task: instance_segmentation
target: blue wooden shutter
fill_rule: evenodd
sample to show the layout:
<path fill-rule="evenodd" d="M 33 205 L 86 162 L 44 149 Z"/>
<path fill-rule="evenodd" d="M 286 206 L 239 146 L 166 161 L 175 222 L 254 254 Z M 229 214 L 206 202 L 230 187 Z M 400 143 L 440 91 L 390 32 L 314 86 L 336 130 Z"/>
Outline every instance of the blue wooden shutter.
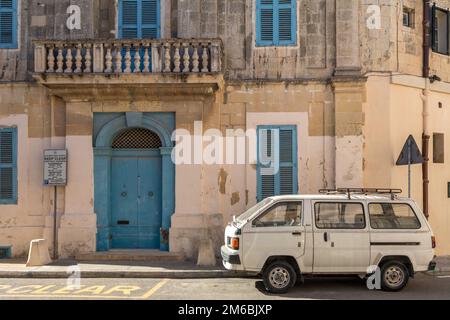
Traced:
<path fill-rule="evenodd" d="M 0 48 L 17 48 L 17 0 L 0 0 Z"/>
<path fill-rule="evenodd" d="M 142 31 L 141 38 L 160 38 L 160 24 L 159 20 L 160 14 L 159 16 L 160 9 L 158 0 L 142 0 L 142 22 L 141 33 Z"/>
<path fill-rule="evenodd" d="M 260 201 L 268 197 L 279 195 L 287 195 L 296 194 L 298 190 L 297 142 L 297 131 L 295 126 L 258 126 L 258 153 L 257 176 L 257 199 Z M 273 174 L 265 174 L 265 168 L 270 167 L 273 163 L 269 165 L 261 162 L 261 155 L 266 154 L 271 158 L 275 152 L 277 154 L 272 158 L 279 162 L 279 166 L 278 171 Z"/>
<path fill-rule="evenodd" d="M 17 202 L 17 129 L 13 128 L 7 128 L 5 129 L 0 129 L 0 204 L 13 204 Z"/>
<path fill-rule="evenodd" d="M 258 46 L 294 45 L 296 42 L 296 0 L 257 0 L 256 7 L 256 41 Z"/>
<path fill-rule="evenodd" d="M 274 45 L 274 1 L 278 0 L 257 0 L 257 25 L 256 29 L 257 37 L 257 44 L 262 46 L 267 45 Z"/>
<path fill-rule="evenodd" d="M 277 148 L 276 143 L 272 143 L 275 138 L 277 131 L 271 128 L 267 127 L 260 127 L 258 131 L 258 167 L 257 171 L 258 179 L 258 202 L 268 197 L 274 196 L 276 193 L 276 174 L 269 174 L 263 171 L 269 168 L 272 163 L 268 164 L 263 163 L 262 158 L 261 160 L 262 155 L 266 155 L 271 158 L 273 154 L 277 152 Z"/>
<path fill-rule="evenodd" d="M 277 15 L 277 20 L 278 30 L 277 35 L 278 45 L 291 45 L 296 43 L 296 0 L 278 0 Z"/>
<path fill-rule="evenodd" d="M 297 148 L 296 129 L 293 127 L 281 127 L 279 135 L 279 153 L 280 165 L 278 177 L 279 189 L 279 195 L 289 195 L 297 193 L 297 154 L 296 150 Z"/>
<path fill-rule="evenodd" d="M 126 38 L 131 39 L 138 38 L 139 21 L 138 20 L 138 0 L 123 0 L 120 2 L 119 17 L 119 38 Z"/>
<path fill-rule="evenodd" d="M 121 0 L 119 7 L 119 37 L 131 39 L 136 38 L 160 38 L 160 0 Z"/>

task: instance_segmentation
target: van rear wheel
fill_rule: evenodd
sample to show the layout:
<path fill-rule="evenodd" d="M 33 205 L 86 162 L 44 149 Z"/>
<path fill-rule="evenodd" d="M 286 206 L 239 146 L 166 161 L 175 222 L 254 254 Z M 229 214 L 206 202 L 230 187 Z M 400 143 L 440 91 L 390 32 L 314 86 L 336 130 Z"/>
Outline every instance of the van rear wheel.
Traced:
<path fill-rule="evenodd" d="M 407 268 L 402 262 L 396 261 L 389 261 L 384 264 L 381 269 L 381 285 L 383 290 L 388 291 L 399 291 L 403 289 L 407 285 L 409 278 L 409 273 Z"/>
<path fill-rule="evenodd" d="M 263 279 L 266 290 L 272 293 L 287 293 L 295 284 L 297 280 L 297 275 L 293 267 L 288 262 L 282 261 L 276 261 L 268 266 L 265 270 L 263 274 Z"/>

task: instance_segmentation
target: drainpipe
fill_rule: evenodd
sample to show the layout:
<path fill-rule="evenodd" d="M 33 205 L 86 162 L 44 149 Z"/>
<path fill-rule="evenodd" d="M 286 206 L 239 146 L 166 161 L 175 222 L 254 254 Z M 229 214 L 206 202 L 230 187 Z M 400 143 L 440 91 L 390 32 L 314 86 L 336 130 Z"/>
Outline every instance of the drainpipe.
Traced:
<path fill-rule="evenodd" d="M 429 124 L 429 118 L 430 112 L 429 107 L 430 79 L 430 63 L 431 31 L 431 0 L 424 0 L 423 3 L 423 77 L 425 80 L 425 88 L 423 91 L 422 99 L 423 103 L 423 123 L 422 146 L 422 152 L 424 161 L 422 165 L 423 195 L 423 210 L 426 217 L 429 218 L 429 164 L 429 143 L 430 139 Z"/>

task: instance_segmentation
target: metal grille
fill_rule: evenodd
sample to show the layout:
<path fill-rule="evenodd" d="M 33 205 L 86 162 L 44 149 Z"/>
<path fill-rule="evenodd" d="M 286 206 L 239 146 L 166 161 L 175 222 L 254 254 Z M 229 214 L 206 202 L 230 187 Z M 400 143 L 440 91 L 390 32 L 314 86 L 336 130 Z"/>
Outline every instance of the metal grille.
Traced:
<path fill-rule="evenodd" d="M 157 149 L 162 147 L 161 140 L 157 134 L 147 129 L 139 128 L 133 128 L 125 131 L 119 134 L 114 140 L 112 146 L 113 149 Z"/>

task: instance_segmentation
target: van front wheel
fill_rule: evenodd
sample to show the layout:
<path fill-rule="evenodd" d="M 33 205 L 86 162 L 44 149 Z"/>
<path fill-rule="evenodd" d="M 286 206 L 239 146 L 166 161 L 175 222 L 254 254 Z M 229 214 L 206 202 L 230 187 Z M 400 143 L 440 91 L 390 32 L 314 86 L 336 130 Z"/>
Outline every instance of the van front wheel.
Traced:
<path fill-rule="evenodd" d="M 391 261 L 384 264 L 381 269 L 381 279 L 382 289 L 386 291 L 399 291 L 403 289 L 407 284 L 409 279 L 409 275 L 407 267 L 401 262 L 397 261 Z"/>
<path fill-rule="evenodd" d="M 264 272 L 263 277 L 264 283 L 266 290 L 272 293 L 285 293 L 294 286 L 297 280 L 297 275 L 293 267 L 288 262 L 282 261 L 276 261 L 267 267 Z"/>

